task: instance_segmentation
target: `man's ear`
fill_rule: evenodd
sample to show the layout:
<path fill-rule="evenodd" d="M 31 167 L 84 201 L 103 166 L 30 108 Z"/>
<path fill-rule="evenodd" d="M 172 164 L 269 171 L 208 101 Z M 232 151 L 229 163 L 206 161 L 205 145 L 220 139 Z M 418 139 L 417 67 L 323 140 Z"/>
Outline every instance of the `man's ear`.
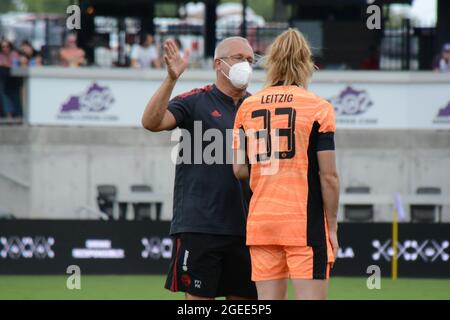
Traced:
<path fill-rule="evenodd" d="M 220 65 L 220 61 L 219 59 L 215 59 L 213 62 L 213 66 L 214 70 L 221 70 L 219 69 Z"/>

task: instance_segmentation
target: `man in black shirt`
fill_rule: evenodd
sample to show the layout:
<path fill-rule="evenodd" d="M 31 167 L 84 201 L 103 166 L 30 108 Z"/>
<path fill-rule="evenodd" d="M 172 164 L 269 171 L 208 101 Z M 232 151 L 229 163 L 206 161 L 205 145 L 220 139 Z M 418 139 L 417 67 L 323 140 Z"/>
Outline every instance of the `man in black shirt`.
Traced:
<path fill-rule="evenodd" d="M 182 58 L 172 39 L 165 42 L 164 49 L 168 74 L 161 86 L 155 93 L 146 107 L 142 119 L 143 127 L 154 132 L 173 129 L 179 127 L 182 131 L 182 141 L 188 141 L 189 156 L 179 154 L 176 169 L 174 192 L 173 218 L 170 232 L 174 239 L 174 247 L 172 260 L 165 287 L 173 292 L 184 291 L 187 299 L 213 299 L 222 295 L 230 299 L 256 299 L 256 290 L 251 278 L 250 256 L 245 243 L 245 232 L 249 198 L 251 193 L 247 183 L 241 183 L 233 176 L 232 159 L 228 159 L 227 155 L 231 155 L 231 141 L 227 143 L 227 129 L 232 130 L 236 112 L 243 100 L 249 95 L 246 90 L 251 73 L 254 56 L 253 50 L 246 39 L 238 37 L 224 39 L 216 48 L 214 60 L 216 80 L 214 84 L 182 94 L 169 101 L 173 89 L 178 79 L 187 68 L 190 53 L 186 49 Z M 201 139 L 210 128 L 221 133 L 223 146 L 216 151 L 215 162 L 211 163 L 210 159 L 204 159 L 203 153 L 209 144 Z M 196 155 L 195 141 L 201 141 L 200 158 Z"/>

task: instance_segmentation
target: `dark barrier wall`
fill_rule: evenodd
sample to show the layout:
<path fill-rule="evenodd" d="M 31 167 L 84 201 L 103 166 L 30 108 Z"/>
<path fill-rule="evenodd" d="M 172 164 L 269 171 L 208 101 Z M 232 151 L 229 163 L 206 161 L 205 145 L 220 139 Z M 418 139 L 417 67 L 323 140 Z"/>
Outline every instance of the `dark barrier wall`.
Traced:
<path fill-rule="evenodd" d="M 166 274 L 171 256 L 172 242 L 168 235 L 170 224 L 166 222 L 121 222 L 87 221 L 73 220 L 69 221 L 41 220 L 9 220 L 0 222 L 0 274 L 64 274 L 69 265 L 79 265 L 83 274 Z"/>
<path fill-rule="evenodd" d="M 172 250 L 172 241 L 168 235 L 169 222 L 112 222 L 90 221 L 20 220 L 0 220 L 0 274 L 65 274 L 68 265 L 79 265 L 83 274 L 163 274 L 167 272 Z M 450 224 L 401 224 L 399 228 L 399 277 L 450 277 L 450 260 L 449 256 Z M 369 224 L 341 223 L 339 233 L 341 249 L 338 260 L 331 274 L 343 276 L 367 276 L 367 268 L 372 265 L 379 266 L 383 276 L 390 276 L 392 254 L 391 225 L 383 223 Z"/>
<path fill-rule="evenodd" d="M 445 277 L 450 278 L 450 259 L 449 254 L 450 224 L 409 224 L 399 224 L 398 259 L 398 272 L 400 277 L 431 277 L 436 278 Z M 369 223 L 365 224 L 341 223 L 339 227 L 339 240 L 341 249 L 338 260 L 332 274 L 345 276 L 366 275 L 368 266 L 373 265 L 379 266 L 383 276 L 391 276 L 392 252 L 392 225 L 388 223 Z"/>

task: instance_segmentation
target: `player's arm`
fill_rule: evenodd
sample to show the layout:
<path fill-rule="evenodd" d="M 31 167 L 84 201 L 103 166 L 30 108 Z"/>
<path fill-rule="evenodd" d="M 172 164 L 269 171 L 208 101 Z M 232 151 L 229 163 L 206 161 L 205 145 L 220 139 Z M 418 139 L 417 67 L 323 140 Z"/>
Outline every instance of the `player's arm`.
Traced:
<path fill-rule="evenodd" d="M 167 110 L 169 104 L 169 100 L 176 83 L 178 79 L 188 66 L 189 56 L 189 50 L 186 48 L 184 56 L 182 59 L 175 44 L 175 43 L 170 39 L 165 42 L 164 47 L 165 54 L 164 59 L 166 63 L 168 75 L 158 90 L 157 90 L 148 103 L 143 114 L 141 122 L 143 127 L 148 130 L 155 132 L 172 129 L 176 127 L 176 120 L 173 114 Z"/>
<path fill-rule="evenodd" d="M 237 113 L 235 120 L 233 132 L 233 172 L 237 179 L 248 179 L 250 175 L 249 170 L 247 157 L 246 150 L 246 146 L 245 142 L 246 140 L 245 136 L 245 132 L 242 125 L 242 112 L 243 106 L 242 104 Z"/>
<path fill-rule="evenodd" d="M 246 161 L 246 152 L 240 148 L 234 150 L 234 156 L 233 171 L 236 178 L 241 179 L 248 179 L 249 177 L 249 171 L 248 164 Z"/>
<path fill-rule="evenodd" d="M 336 166 L 336 161 L 334 135 L 336 130 L 334 109 L 332 105 L 325 101 L 318 108 L 319 112 L 317 118 L 320 125 L 318 136 L 317 150 L 322 196 L 328 227 L 328 232 L 333 251 L 335 258 L 337 257 L 339 247 L 337 235 L 338 224 L 337 223 L 337 218 L 339 198 L 339 179 Z"/>
<path fill-rule="evenodd" d="M 318 151 L 318 159 L 320 178 L 323 203 L 328 225 L 328 231 L 331 243 L 333 248 L 334 256 L 337 257 L 339 246 L 337 236 L 337 228 L 338 230 L 337 218 L 339 199 L 339 191 L 340 185 L 336 165 L 335 150 Z"/>
<path fill-rule="evenodd" d="M 326 212 L 327 216 L 327 220 L 331 231 L 337 231 L 337 217 L 339 198 L 339 179 L 336 167 L 335 152 L 336 151 L 330 150 L 318 152 L 318 158 L 320 178 L 324 208 Z"/>

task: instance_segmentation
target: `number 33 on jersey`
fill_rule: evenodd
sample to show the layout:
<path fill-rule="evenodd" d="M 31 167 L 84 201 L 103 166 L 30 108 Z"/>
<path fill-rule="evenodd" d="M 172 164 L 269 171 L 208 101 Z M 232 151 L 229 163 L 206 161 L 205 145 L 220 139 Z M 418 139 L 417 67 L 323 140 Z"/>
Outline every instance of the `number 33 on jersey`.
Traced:
<path fill-rule="evenodd" d="M 273 86 L 265 89 L 246 99 L 239 109 L 235 118 L 233 148 L 246 151 L 247 160 L 250 166 L 250 186 L 253 192 L 249 213 L 248 236 L 251 243 L 257 244 L 265 238 L 272 237 L 274 241 L 284 244 L 303 245 L 322 244 L 324 237 L 308 236 L 309 228 L 324 229 L 322 202 L 317 155 L 318 151 L 334 150 L 335 115 L 333 107 L 329 102 L 298 86 Z M 277 230 L 284 230 L 283 233 L 272 233 Z M 270 229 L 266 230 L 267 225 Z"/>

